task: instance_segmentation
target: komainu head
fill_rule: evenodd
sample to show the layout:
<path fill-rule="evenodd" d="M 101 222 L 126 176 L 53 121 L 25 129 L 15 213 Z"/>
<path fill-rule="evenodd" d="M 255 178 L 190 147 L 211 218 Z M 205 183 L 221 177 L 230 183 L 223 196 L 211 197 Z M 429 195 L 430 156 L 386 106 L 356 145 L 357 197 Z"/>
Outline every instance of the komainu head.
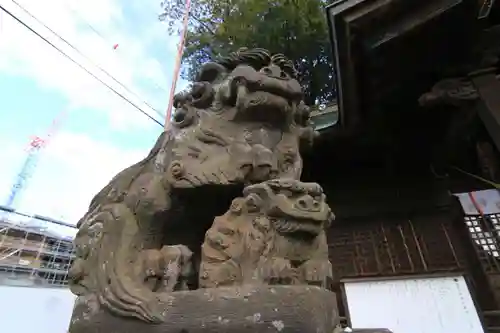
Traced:
<path fill-rule="evenodd" d="M 302 88 L 296 78 L 297 73 L 291 61 L 281 54 L 271 55 L 267 50 L 243 48 L 214 62 L 210 62 L 203 65 L 192 87 L 191 91 L 178 94 L 174 101 L 177 108 L 187 103 L 202 109 L 209 109 L 214 112 L 225 112 L 228 120 L 240 122 L 262 122 L 281 128 L 293 126 L 295 113 L 299 113 L 298 109 L 303 97 Z M 182 115 L 178 115 L 177 122 L 182 122 Z"/>
<path fill-rule="evenodd" d="M 174 98 L 175 109 L 170 129 L 175 142 L 171 145 L 170 166 L 170 181 L 174 188 L 191 188 L 206 185 L 249 184 L 279 177 L 299 178 L 303 167 L 298 148 L 304 143 L 310 143 L 313 131 L 309 117 L 309 108 L 304 105 L 302 89 L 296 77 L 296 72 L 291 61 L 281 54 L 271 54 L 263 49 L 241 49 L 226 57 L 204 64 L 190 90 L 179 93 Z"/>
<path fill-rule="evenodd" d="M 320 186 L 315 183 L 304 183 L 296 180 L 288 179 L 276 179 L 249 186 L 244 189 L 244 199 L 231 208 L 235 214 L 237 210 L 241 210 L 248 214 L 266 215 L 270 222 L 270 227 L 281 233 L 299 233 L 308 234 L 315 236 L 328 227 L 334 216 L 331 210 L 325 200 L 325 196 Z"/>

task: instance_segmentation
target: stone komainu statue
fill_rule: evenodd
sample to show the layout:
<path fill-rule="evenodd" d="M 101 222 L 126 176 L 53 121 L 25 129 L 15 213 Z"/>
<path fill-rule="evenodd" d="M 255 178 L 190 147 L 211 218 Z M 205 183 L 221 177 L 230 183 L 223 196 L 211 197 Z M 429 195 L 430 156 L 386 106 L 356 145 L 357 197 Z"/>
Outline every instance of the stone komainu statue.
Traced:
<path fill-rule="evenodd" d="M 325 201 L 325 197 L 320 186 L 314 183 L 304 183 L 290 179 L 274 179 L 266 182 L 248 186 L 243 193 L 246 197 L 235 199 L 227 213 L 216 218 L 213 225 L 206 234 L 205 241 L 202 247 L 202 262 L 200 272 L 200 286 L 207 288 L 243 284 L 284 284 L 288 285 L 311 284 L 327 287 L 332 275 L 332 268 L 328 258 L 328 250 L 325 229 L 333 218 L 333 214 Z"/>
<path fill-rule="evenodd" d="M 280 54 L 272 55 L 262 49 L 242 49 L 226 57 L 203 65 L 190 90 L 175 96 L 173 119 L 168 129 L 162 133 L 146 158 L 119 173 L 94 197 L 87 212 L 78 223 L 79 231 L 75 239 L 76 257 L 70 270 L 71 291 L 79 296 L 70 332 L 98 332 L 82 328 L 92 313 L 111 313 L 113 317 L 136 318 L 136 322 L 165 323 L 180 310 L 171 310 L 185 298 L 207 296 L 196 292 L 204 287 L 259 285 L 317 284 L 325 287 L 331 274 L 324 230 L 333 216 L 318 184 L 300 183 L 302 164 L 299 148 L 310 145 L 315 135 L 292 62 Z"/>

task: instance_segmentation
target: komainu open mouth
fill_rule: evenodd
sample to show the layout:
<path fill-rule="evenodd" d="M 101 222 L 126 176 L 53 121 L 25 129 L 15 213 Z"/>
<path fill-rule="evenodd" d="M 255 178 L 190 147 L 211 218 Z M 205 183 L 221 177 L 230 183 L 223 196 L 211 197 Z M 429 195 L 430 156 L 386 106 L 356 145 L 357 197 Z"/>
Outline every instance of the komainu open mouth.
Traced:
<path fill-rule="evenodd" d="M 231 74 L 232 78 L 230 84 L 230 100 L 238 110 L 237 119 L 240 120 L 258 122 L 264 122 L 276 124 L 281 123 L 288 123 L 302 97 L 302 91 L 300 86 L 296 80 L 288 77 L 284 78 L 271 76 L 265 72 L 257 71 L 253 68 L 248 66 L 239 66 L 233 70 Z"/>

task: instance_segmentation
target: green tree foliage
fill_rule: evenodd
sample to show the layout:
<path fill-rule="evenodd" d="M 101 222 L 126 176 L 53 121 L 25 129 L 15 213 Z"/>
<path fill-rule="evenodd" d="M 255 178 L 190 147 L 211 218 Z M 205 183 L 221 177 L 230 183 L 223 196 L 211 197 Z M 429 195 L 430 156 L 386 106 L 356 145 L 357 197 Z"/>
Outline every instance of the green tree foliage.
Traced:
<path fill-rule="evenodd" d="M 182 74 L 185 79 L 192 79 L 201 64 L 209 60 L 236 50 L 241 47 L 259 47 L 268 49 L 274 53 L 283 53 L 294 61 L 305 89 L 305 102 L 311 106 L 317 99 L 321 102 L 331 100 L 335 95 L 334 89 L 331 51 L 324 7 L 328 1 L 324 0 L 192 0 L 189 26 L 183 58 L 184 70 Z M 162 5 L 164 12 L 159 18 L 168 22 L 171 33 L 175 33 L 183 19 L 185 8 L 185 0 L 166 0 Z"/>

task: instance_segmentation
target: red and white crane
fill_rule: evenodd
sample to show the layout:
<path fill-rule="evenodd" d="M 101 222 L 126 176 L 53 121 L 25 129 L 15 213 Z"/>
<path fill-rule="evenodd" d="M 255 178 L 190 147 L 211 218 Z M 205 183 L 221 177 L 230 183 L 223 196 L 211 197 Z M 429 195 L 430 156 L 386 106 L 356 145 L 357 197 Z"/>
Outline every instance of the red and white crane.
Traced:
<path fill-rule="evenodd" d="M 20 171 L 17 175 L 13 184 L 5 205 L 6 206 L 14 209 L 27 185 L 27 184 L 33 173 L 37 165 L 40 153 L 49 143 L 59 129 L 62 122 L 67 117 L 67 112 L 65 111 L 59 113 L 52 122 L 45 136 L 46 137 L 34 136 L 32 137 L 27 148 L 26 147 L 27 154 L 26 158 L 22 166 Z"/>

